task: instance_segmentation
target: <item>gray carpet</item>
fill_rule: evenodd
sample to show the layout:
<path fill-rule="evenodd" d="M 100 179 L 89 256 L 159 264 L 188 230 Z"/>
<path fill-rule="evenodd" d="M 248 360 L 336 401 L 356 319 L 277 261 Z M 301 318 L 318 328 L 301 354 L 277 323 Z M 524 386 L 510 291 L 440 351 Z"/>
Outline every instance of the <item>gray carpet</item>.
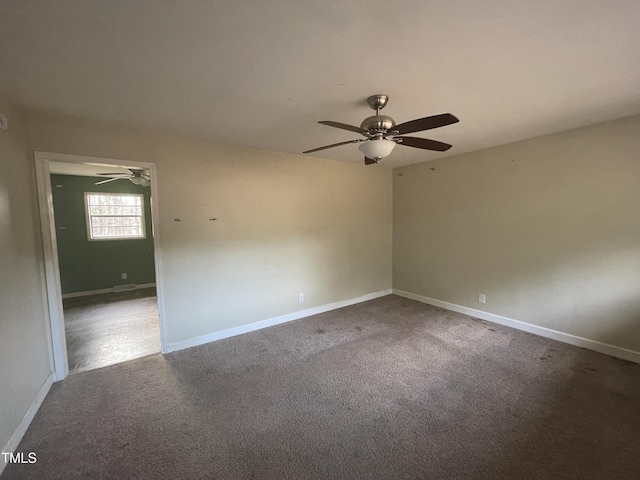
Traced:
<path fill-rule="evenodd" d="M 154 355 L 122 364 L 75 375 L 55 384 L 17 450 L 37 453 L 36 465 L 8 465 L 2 479 L 374 479 L 640 479 L 640 366 L 391 295 L 365 303 L 168 355 Z"/>

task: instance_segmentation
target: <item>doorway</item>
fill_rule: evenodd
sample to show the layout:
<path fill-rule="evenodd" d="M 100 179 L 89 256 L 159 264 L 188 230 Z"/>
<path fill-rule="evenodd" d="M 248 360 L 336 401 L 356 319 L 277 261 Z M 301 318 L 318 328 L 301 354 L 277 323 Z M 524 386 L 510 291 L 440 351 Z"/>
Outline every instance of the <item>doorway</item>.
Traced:
<path fill-rule="evenodd" d="M 35 156 L 38 185 L 52 341 L 55 379 L 60 380 L 69 374 L 101 367 L 164 351 L 163 294 L 157 231 L 155 221 L 158 217 L 157 193 L 154 164 L 110 159 L 36 152 Z"/>

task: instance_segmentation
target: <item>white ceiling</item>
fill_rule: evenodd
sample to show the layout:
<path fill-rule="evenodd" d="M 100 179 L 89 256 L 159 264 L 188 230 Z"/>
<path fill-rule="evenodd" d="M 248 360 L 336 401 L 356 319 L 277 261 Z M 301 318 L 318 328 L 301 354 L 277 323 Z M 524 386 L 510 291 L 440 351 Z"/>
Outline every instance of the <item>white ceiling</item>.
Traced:
<path fill-rule="evenodd" d="M 359 136 L 315 123 L 319 120 L 332 120 L 357 125 L 373 112 L 366 106 L 366 96 L 386 92 L 391 100 L 384 112 L 399 122 L 450 111 L 461 119 L 458 124 L 427 132 L 423 136 L 454 144 L 444 155 L 400 146 L 383 163 L 396 167 L 640 113 L 640 0 L 596 0 L 374 1 L 264 0 L 221 1 L 128 0 L 16 1 L 0 2 L 0 90 L 30 109 L 75 115 L 145 129 L 293 153 Z M 359 162 L 363 159 L 355 144 L 316 153 L 328 158 Z"/>

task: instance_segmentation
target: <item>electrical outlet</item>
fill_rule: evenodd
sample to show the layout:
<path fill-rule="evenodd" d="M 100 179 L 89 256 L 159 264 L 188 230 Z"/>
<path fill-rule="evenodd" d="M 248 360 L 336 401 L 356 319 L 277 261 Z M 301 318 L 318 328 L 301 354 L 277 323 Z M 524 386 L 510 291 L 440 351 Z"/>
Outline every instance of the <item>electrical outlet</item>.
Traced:
<path fill-rule="evenodd" d="M 121 275 L 121 279 L 127 279 L 127 273 L 122 273 Z"/>
<path fill-rule="evenodd" d="M 299 293 L 298 298 L 299 302 L 303 302 L 304 300 L 304 293 Z"/>
<path fill-rule="evenodd" d="M 480 292 L 478 299 L 479 303 L 486 303 L 486 295 L 481 293 Z"/>

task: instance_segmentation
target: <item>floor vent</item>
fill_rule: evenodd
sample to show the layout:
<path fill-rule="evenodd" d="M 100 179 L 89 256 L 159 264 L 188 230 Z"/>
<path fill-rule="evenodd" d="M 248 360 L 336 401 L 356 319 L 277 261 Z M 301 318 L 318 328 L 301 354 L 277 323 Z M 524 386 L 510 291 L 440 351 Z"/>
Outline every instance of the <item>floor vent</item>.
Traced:
<path fill-rule="evenodd" d="M 114 291 L 112 292 L 118 292 L 134 290 L 136 289 L 136 284 L 125 284 L 127 285 L 122 285 L 114 286 L 112 290 Z"/>

